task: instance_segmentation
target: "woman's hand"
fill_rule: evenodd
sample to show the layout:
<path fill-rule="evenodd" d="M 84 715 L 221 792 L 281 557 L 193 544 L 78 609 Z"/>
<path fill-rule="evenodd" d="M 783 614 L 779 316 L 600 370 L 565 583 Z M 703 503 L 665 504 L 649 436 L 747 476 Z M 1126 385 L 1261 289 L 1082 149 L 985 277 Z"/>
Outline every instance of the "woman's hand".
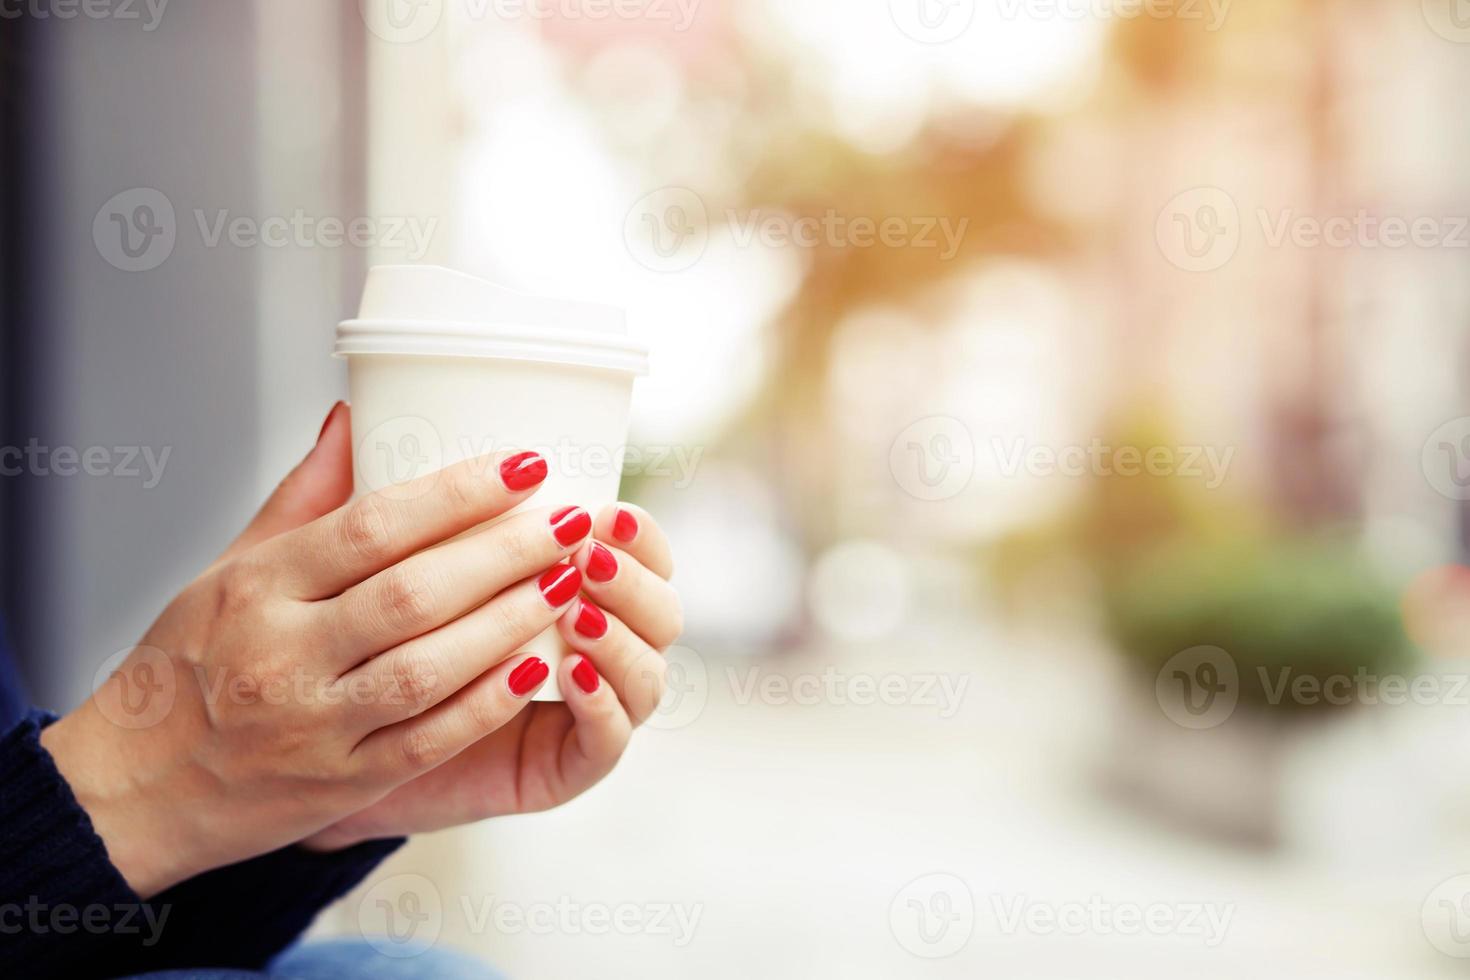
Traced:
<path fill-rule="evenodd" d="M 573 606 L 582 572 L 567 562 L 591 530 L 591 518 L 581 510 L 527 510 L 485 529 L 477 527 L 525 500 L 547 475 L 544 459 L 529 453 L 466 461 L 414 482 L 343 504 L 352 487 L 347 410 L 337 406 L 313 451 L 234 546 L 170 604 L 137 647 L 85 705 L 45 730 L 42 739 L 129 883 L 146 897 L 194 874 L 295 842 L 375 803 L 494 732 L 519 714 L 546 674 L 518 649 Z M 593 699 L 590 711 L 605 712 L 607 699 Z"/>
<path fill-rule="evenodd" d="M 537 702 L 441 766 L 401 786 L 379 802 L 304 841 L 308 847 L 330 850 L 373 838 L 433 830 L 499 815 L 537 811 L 559 805 L 587 790 L 611 770 L 625 748 L 632 730 L 653 712 L 662 697 L 666 664 L 661 651 L 678 638 L 683 626 L 678 598 L 667 581 L 673 569 L 666 537 L 645 512 L 625 503 L 605 509 L 594 525 L 595 540 L 578 549 L 574 563 L 583 573 L 582 585 L 586 593 L 556 621 L 561 634 L 577 653 L 561 665 L 559 681 L 566 703 Z"/>

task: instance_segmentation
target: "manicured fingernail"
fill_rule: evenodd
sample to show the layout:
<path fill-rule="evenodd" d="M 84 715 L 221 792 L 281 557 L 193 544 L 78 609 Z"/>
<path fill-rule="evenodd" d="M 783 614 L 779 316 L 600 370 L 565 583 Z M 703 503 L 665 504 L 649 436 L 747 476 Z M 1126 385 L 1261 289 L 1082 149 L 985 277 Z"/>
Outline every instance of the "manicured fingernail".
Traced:
<path fill-rule="evenodd" d="M 577 593 L 581 585 L 581 574 L 575 566 L 564 563 L 552 566 L 538 579 L 538 586 L 544 598 L 554 610 L 567 604 Z"/>
<path fill-rule="evenodd" d="M 600 682 L 599 675 L 586 657 L 582 656 L 571 672 L 574 680 L 580 689 L 588 694 L 592 694 L 598 689 Z"/>
<path fill-rule="evenodd" d="M 606 634 L 608 626 L 606 616 L 598 607 L 584 599 L 582 599 L 574 627 L 578 634 L 591 639 L 599 639 Z"/>
<path fill-rule="evenodd" d="M 589 513 L 583 509 L 575 506 L 563 508 L 552 514 L 550 520 L 554 536 L 558 543 L 564 547 L 570 546 L 584 539 L 591 532 L 592 522 Z"/>
<path fill-rule="evenodd" d="M 512 694 L 517 697 L 524 697 L 544 682 L 549 675 L 550 670 L 546 662 L 537 657 L 530 657 L 517 666 L 509 675 L 507 683 Z"/>
<path fill-rule="evenodd" d="M 547 462 L 536 452 L 522 452 L 511 457 L 502 462 L 500 469 L 503 484 L 513 492 L 523 491 L 539 484 L 544 481 L 548 473 Z"/>
<path fill-rule="evenodd" d="M 630 511 L 623 508 L 619 508 L 616 514 L 613 527 L 613 536 L 618 540 L 624 542 L 632 542 L 637 535 L 640 528 L 637 519 Z"/>
<path fill-rule="evenodd" d="M 587 565 L 587 576 L 597 582 L 606 582 L 611 580 L 616 574 L 618 570 L 618 563 L 610 550 L 598 543 L 594 543 L 591 548 Z"/>

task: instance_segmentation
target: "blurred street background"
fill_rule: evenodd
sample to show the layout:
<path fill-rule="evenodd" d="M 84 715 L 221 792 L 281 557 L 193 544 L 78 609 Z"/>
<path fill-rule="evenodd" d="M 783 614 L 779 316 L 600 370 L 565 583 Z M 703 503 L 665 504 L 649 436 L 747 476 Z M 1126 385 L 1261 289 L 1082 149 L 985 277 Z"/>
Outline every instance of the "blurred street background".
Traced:
<path fill-rule="evenodd" d="M 39 690 L 59 709 L 85 698 L 104 659 L 134 642 L 166 600 L 216 552 L 303 451 L 346 378 L 330 344 L 373 262 L 437 262 L 529 291 L 620 304 L 653 351 L 653 374 L 639 383 L 625 495 L 654 511 L 674 540 L 688 633 L 670 653 L 672 693 L 611 778 L 565 809 L 419 838 L 318 924 L 322 934 L 383 931 L 385 906 L 419 916 L 414 939 L 473 950 L 514 977 L 1434 977 L 1465 976 L 1470 949 L 1470 164 L 1470 6 L 1459 0 L 379 0 L 173 3 L 66 18 L 43 2 L 6 21 L 8 66 L 28 105 L 6 202 L 27 233 L 9 240 L 7 289 L 24 300 L 6 324 L 4 445 L 147 447 L 159 473 L 0 480 L 18 518 L 3 531 L 34 560 L 5 587 L 6 615 Z"/>

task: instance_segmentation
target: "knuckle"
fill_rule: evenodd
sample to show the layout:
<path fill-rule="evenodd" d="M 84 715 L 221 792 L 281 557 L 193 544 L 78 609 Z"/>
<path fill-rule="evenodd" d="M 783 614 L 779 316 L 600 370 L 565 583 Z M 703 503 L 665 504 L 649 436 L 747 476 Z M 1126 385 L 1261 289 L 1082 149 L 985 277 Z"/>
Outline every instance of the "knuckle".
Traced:
<path fill-rule="evenodd" d="M 378 562 L 388 555 L 392 545 L 385 505 L 381 498 L 369 494 L 351 504 L 345 513 L 341 527 L 342 543 L 349 555 L 355 559 L 368 562 Z"/>
<path fill-rule="evenodd" d="M 658 627 L 652 645 L 657 649 L 662 650 L 672 645 L 684 634 L 684 616 L 681 604 L 676 599 L 667 615 L 663 618 Z"/>
<path fill-rule="evenodd" d="M 502 712 L 499 703 L 491 697 L 471 697 L 464 705 L 474 731 L 487 734 L 499 728 L 503 720 Z"/>
<path fill-rule="evenodd" d="M 652 662 L 650 669 L 653 679 L 651 686 L 651 691 L 653 702 L 654 709 L 667 693 L 667 682 L 668 662 L 661 657 L 654 656 L 649 658 Z"/>
<path fill-rule="evenodd" d="M 423 727 L 414 727 L 405 732 L 398 743 L 402 760 L 409 769 L 417 771 L 432 768 L 441 761 L 444 750 L 442 740 L 430 729 Z"/>
<path fill-rule="evenodd" d="M 217 612 L 221 617 L 234 618 L 258 607 L 263 601 L 268 591 L 268 585 L 262 571 L 251 562 L 235 560 L 222 567 L 215 578 Z"/>
<path fill-rule="evenodd" d="M 617 725 L 615 733 L 609 741 L 606 751 L 606 763 L 610 769 L 622 756 L 631 742 L 632 730 L 631 725 L 626 720 Z M 615 702 L 607 706 L 607 714 L 612 715 L 619 710 Z"/>
<path fill-rule="evenodd" d="M 274 732 L 271 741 L 272 752 L 278 757 L 296 759 L 304 761 L 311 758 L 312 752 L 320 744 L 314 733 L 303 725 L 282 725 Z"/>
<path fill-rule="evenodd" d="M 495 629 L 501 637 L 511 642 L 519 642 L 519 638 L 526 638 L 538 631 L 524 602 L 518 600 L 518 596 L 508 595 L 503 600 L 492 602 L 490 606 Z"/>
<path fill-rule="evenodd" d="M 635 631 L 641 640 L 654 650 L 660 653 L 677 641 L 683 634 L 685 624 L 682 606 L 676 592 L 660 585 L 659 589 L 640 594 L 631 601 L 640 608 Z"/>
<path fill-rule="evenodd" d="M 650 655 L 642 657 L 635 663 L 629 679 L 628 692 L 629 709 L 636 723 L 641 724 L 657 709 L 666 691 L 666 681 L 667 663 L 662 658 Z"/>
<path fill-rule="evenodd" d="M 342 766 L 339 776 L 340 781 L 351 789 L 361 791 L 378 784 L 383 776 L 380 770 L 380 762 L 372 757 L 372 753 L 357 750 L 348 754 Z"/>
<path fill-rule="evenodd" d="M 489 482 L 472 466 L 467 463 L 455 466 L 442 472 L 442 490 L 449 506 L 457 513 L 475 513 L 488 509 L 491 499 Z"/>
<path fill-rule="evenodd" d="M 493 532 L 496 551 L 503 565 L 511 568 L 524 567 L 531 559 L 531 546 L 524 523 L 520 521 L 508 521 L 498 525 Z"/>
<path fill-rule="evenodd" d="M 438 673 L 429 662 L 419 656 L 400 656 L 394 662 L 391 669 L 392 696 L 401 703 L 416 708 L 422 708 L 432 703 L 438 689 Z"/>
<path fill-rule="evenodd" d="M 436 589 L 430 574 L 424 570 L 399 565 L 391 570 L 384 576 L 379 601 L 382 612 L 396 624 L 411 627 L 426 625 L 431 622 L 435 606 Z"/>
<path fill-rule="evenodd" d="M 262 699 L 278 698 L 281 693 L 289 690 L 292 679 L 291 671 L 270 660 L 256 665 L 250 670 L 241 675 L 246 685 Z"/>
<path fill-rule="evenodd" d="M 608 696 L 595 696 L 585 700 L 583 710 L 596 720 L 597 724 L 609 730 L 628 727 L 627 716 L 622 698 L 624 692 L 615 687 L 608 690 Z M 599 687 L 598 695 L 603 694 L 603 689 Z"/>

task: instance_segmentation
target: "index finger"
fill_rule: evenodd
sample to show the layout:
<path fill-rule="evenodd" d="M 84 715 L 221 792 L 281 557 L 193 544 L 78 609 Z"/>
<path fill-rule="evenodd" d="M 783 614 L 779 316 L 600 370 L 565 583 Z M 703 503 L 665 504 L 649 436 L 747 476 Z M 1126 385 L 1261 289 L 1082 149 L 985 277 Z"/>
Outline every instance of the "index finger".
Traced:
<path fill-rule="evenodd" d="M 468 459 L 399 486 L 364 495 L 313 522 L 263 543 L 261 558 L 267 563 L 287 570 L 285 588 L 301 598 L 318 599 L 334 596 L 426 547 L 442 542 L 502 514 L 526 499 L 540 486 L 549 472 L 544 458 L 535 452 L 511 452 Z"/>

